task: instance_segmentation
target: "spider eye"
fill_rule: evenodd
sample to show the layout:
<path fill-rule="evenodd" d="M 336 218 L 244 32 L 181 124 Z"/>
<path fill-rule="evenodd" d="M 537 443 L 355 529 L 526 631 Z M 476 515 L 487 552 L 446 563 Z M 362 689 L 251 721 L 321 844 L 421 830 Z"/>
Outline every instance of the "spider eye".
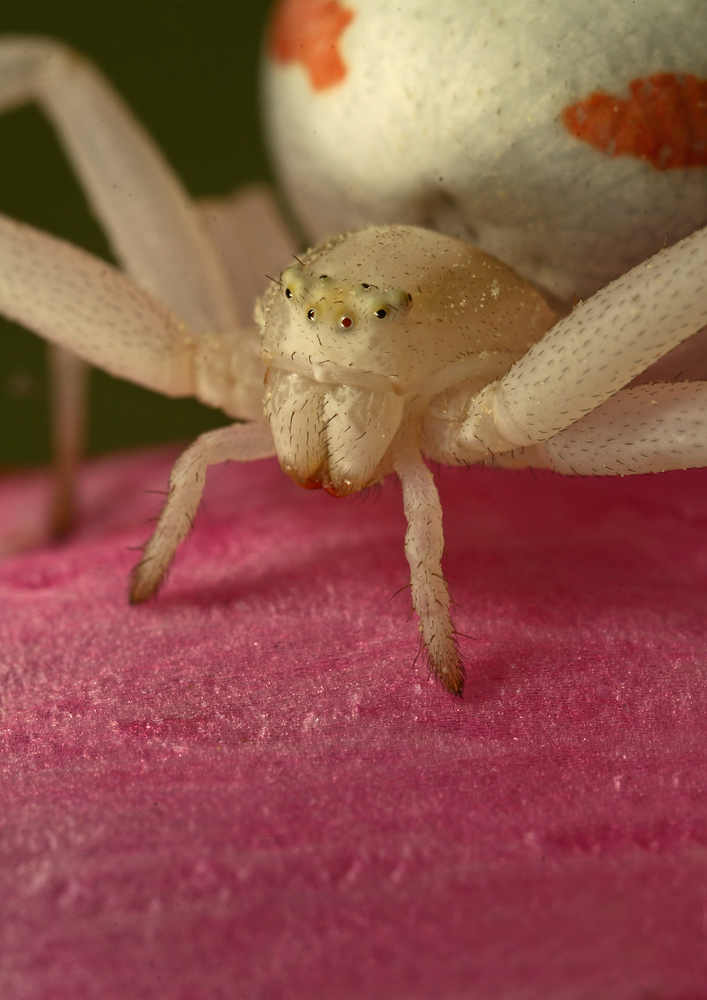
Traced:
<path fill-rule="evenodd" d="M 369 289 L 370 287 L 370 285 L 366 283 L 362 283 L 362 287 L 365 289 Z"/>
<path fill-rule="evenodd" d="M 316 317 L 315 309 L 311 308 L 307 313 L 307 317 L 310 321 L 314 321 Z"/>
<path fill-rule="evenodd" d="M 380 319 L 385 318 L 387 315 L 387 310 L 382 308 L 380 309 L 379 309 L 375 312 L 375 316 Z"/>
<path fill-rule="evenodd" d="M 350 316 L 346 315 L 341 318 L 340 322 L 340 326 L 345 329 L 350 329 L 353 325 L 353 320 Z"/>
<path fill-rule="evenodd" d="M 292 292 L 291 288 L 287 287 L 285 290 L 285 295 L 288 300 L 293 298 L 292 297 Z"/>

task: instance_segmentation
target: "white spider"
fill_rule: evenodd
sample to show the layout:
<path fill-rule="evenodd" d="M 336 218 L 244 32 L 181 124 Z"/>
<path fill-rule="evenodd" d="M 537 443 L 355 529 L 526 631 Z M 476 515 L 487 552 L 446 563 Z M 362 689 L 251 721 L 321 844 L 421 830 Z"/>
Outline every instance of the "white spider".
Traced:
<path fill-rule="evenodd" d="M 123 270 L 18 222 L 0 218 L 0 312 L 108 371 L 171 396 L 192 395 L 245 421 L 203 435 L 180 456 L 171 475 L 169 497 L 131 585 L 133 602 L 153 596 L 198 507 L 208 464 L 276 455 L 283 469 L 303 486 L 321 486 L 338 497 L 362 490 L 394 471 L 402 482 L 413 602 L 433 672 L 450 692 L 461 694 L 464 677 L 440 563 L 443 548 L 442 515 L 433 479 L 422 457 L 445 463 L 543 466 L 565 473 L 618 475 L 707 464 L 707 382 L 627 384 L 707 323 L 707 231 L 702 230 L 631 270 L 562 318 L 539 292 L 510 268 L 466 243 L 412 225 L 373 227 L 330 240 L 290 264 L 262 295 L 255 312 L 259 330 L 248 323 L 249 302 L 264 284 L 258 276 L 291 260 L 291 246 L 268 197 L 259 191 L 200 207 L 191 201 L 141 128 L 92 66 L 54 42 L 12 38 L 0 43 L 0 107 L 36 98 L 54 123 Z"/>

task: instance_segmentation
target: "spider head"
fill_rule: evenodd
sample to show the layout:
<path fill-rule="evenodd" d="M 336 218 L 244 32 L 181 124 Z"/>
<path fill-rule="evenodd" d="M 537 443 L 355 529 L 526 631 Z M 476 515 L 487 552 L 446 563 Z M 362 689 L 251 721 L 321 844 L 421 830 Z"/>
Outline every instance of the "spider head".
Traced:
<path fill-rule="evenodd" d="M 355 280 L 339 268 L 324 270 L 299 261 L 286 269 L 262 305 L 263 353 L 268 369 L 266 377 L 265 411 L 270 423 L 281 466 L 295 481 L 308 488 L 322 487 L 335 496 L 344 496 L 370 485 L 384 474 L 381 462 L 397 431 L 403 412 L 403 400 L 385 370 L 392 370 L 389 359 L 391 334 L 409 312 L 413 297 L 403 289 L 374 284 L 372 280 Z"/>

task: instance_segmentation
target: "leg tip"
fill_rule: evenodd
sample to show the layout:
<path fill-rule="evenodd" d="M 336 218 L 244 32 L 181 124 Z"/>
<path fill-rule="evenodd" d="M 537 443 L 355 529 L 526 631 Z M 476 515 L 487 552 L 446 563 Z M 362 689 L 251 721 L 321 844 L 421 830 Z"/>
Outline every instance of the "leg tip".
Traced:
<path fill-rule="evenodd" d="M 449 692 L 455 696 L 462 697 L 465 683 L 465 672 L 461 656 L 453 633 L 446 629 L 439 633 L 431 635 L 425 645 L 429 660 L 430 672 L 434 674 L 436 680 Z"/>
<path fill-rule="evenodd" d="M 445 689 L 451 694 L 460 698 L 463 696 L 465 681 L 465 672 L 462 664 L 459 662 L 454 672 L 437 673 L 436 677 Z"/>
<path fill-rule="evenodd" d="M 71 533 L 77 522 L 77 507 L 74 492 L 72 488 L 63 483 L 59 482 L 52 499 L 50 514 L 50 529 L 51 537 L 56 541 L 62 541 Z"/>
<path fill-rule="evenodd" d="M 161 580 L 161 576 L 156 580 L 152 579 L 145 571 L 143 563 L 139 563 L 133 572 L 131 579 L 128 597 L 130 605 L 136 605 L 145 602 L 155 595 L 159 587 Z"/>

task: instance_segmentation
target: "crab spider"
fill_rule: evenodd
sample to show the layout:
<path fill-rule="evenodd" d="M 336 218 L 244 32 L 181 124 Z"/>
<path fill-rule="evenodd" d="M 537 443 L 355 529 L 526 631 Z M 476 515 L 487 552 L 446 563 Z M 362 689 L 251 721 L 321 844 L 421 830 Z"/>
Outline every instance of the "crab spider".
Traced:
<path fill-rule="evenodd" d="M 360 490 L 395 472 L 402 482 L 413 604 L 433 673 L 451 693 L 462 693 L 464 675 L 440 564 L 443 546 L 441 507 L 425 457 L 437 463 L 543 466 L 564 473 L 619 475 L 707 464 L 707 382 L 628 384 L 707 323 L 707 233 L 704 229 L 636 267 L 561 318 L 539 291 L 504 264 L 465 243 L 415 226 L 384 226 L 337 237 L 293 260 L 289 240 L 268 197 L 260 191 L 202 207 L 193 204 L 144 132 L 92 66 L 52 42 L 15 38 L 0 43 L 0 107 L 35 98 L 50 115 L 123 269 L 6 217 L 0 220 L 0 311 L 95 365 L 171 396 L 192 395 L 244 422 L 204 434 L 181 455 L 172 472 L 168 499 L 132 581 L 131 600 L 143 601 L 155 593 L 198 508 L 208 465 L 273 456 L 296 482 L 341 496 Z M 261 265 L 282 270 L 257 301 L 255 327 L 248 322 L 249 297 L 259 290 Z"/>

